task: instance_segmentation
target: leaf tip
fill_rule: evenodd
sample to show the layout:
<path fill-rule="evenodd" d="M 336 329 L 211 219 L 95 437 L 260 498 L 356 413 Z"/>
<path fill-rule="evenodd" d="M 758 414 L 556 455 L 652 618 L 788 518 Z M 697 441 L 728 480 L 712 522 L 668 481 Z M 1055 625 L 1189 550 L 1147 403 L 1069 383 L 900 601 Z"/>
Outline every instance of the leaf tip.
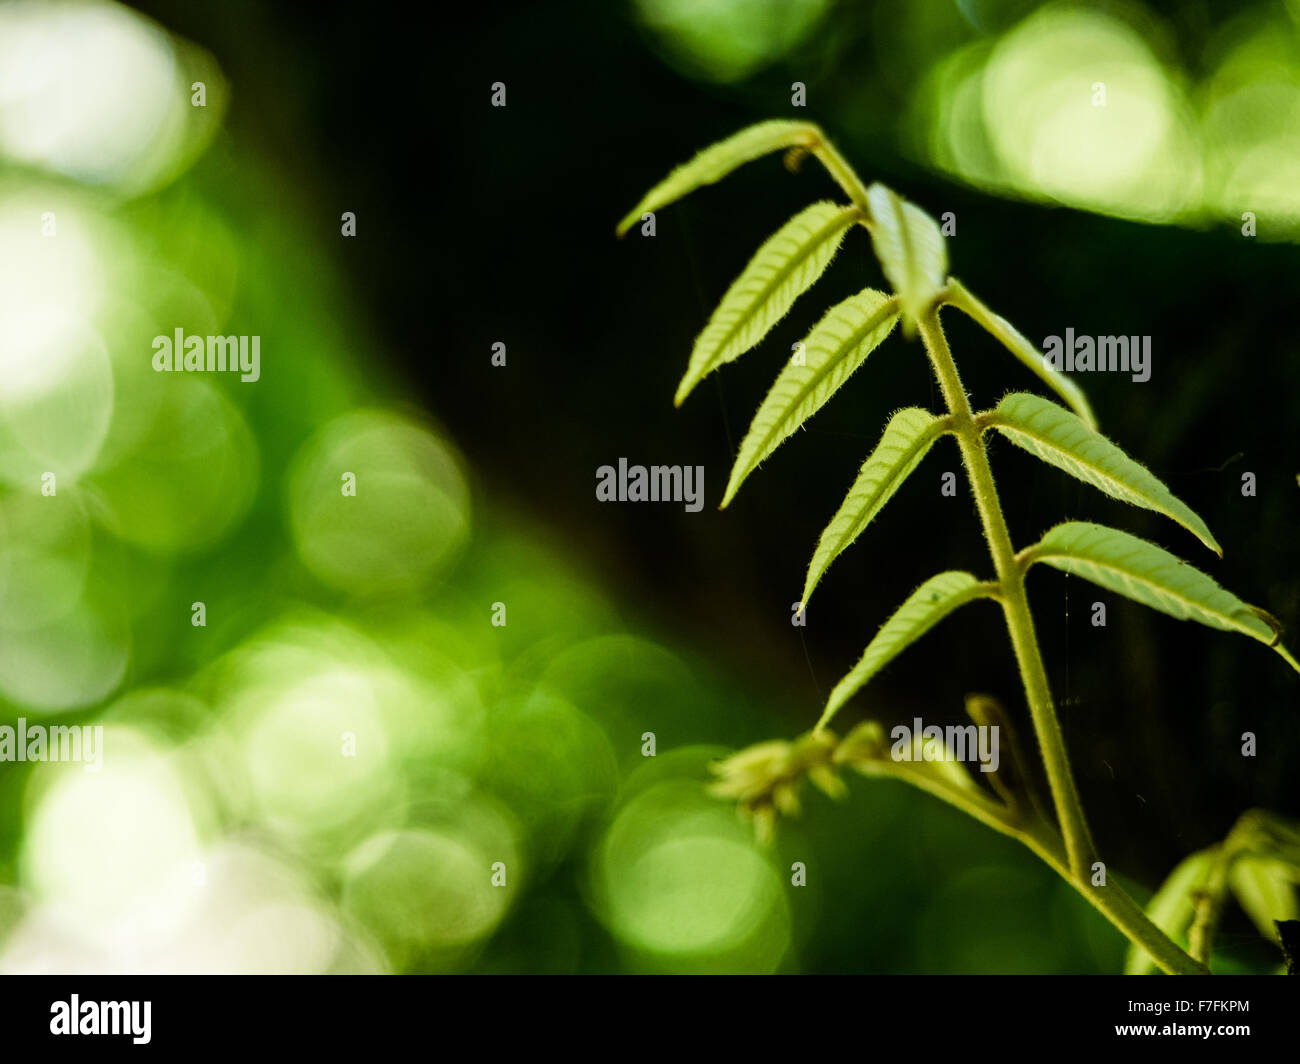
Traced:
<path fill-rule="evenodd" d="M 1197 521 L 1192 524 L 1182 522 L 1206 548 L 1214 552 L 1220 560 L 1224 558 L 1224 550 L 1203 521 Z"/>
<path fill-rule="evenodd" d="M 1273 647 L 1292 668 L 1295 672 L 1300 673 L 1300 663 L 1280 642 Z"/>
<path fill-rule="evenodd" d="M 748 473 L 737 463 L 730 476 L 719 505 L 719 510 L 724 509 L 734 500 Z"/>
<path fill-rule="evenodd" d="M 806 579 L 799 601 L 805 609 L 811 597 L 811 595 L 818 582 L 818 578 L 814 578 L 811 571 Z"/>

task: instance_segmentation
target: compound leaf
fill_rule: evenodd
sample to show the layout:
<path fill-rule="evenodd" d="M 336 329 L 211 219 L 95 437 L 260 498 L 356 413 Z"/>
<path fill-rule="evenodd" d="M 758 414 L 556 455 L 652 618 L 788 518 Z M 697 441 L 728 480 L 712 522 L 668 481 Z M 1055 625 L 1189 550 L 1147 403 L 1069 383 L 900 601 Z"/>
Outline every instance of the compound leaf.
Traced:
<path fill-rule="evenodd" d="M 918 408 L 905 408 L 891 418 L 877 446 L 862 466 L 843 503 L 821 535 L 809 567 L 801 602 L 806 606 L 813 590 L 832 562 L 850 546 L 916 467 L 939 436 L 947 430 L 947 421 Z"/>
<path fill-rule="evenodd" d="M 809 147 L 819 142 L 821 135 L 817 127 L 804 121 L 771 120 L 750 126 L 701 151 L 689 161 L 679 166 L 647 193 L 632 211 L 621 220 L 616 233 L 621 237 L 647 213 L 659 210 L 703 186 L 717 182 L 742 165 L 774 151 L 790 147 Z"/>
<path fill-rule="evenodd" d="M 922 584 L 884 624 L 868 646 L 859 662 L 834 688 L 817 727 L 822 728 L 848 700 L 891 660 L 919 638 L 939 621 L 961 605 L 988 594 L 986 586 L 981 584 L 970 573 L 950 571 L 939 574 Z"/>
<path fill-rule="evenodd" d="M 1087 426 L 1078 416 L 1047 400 L 1029 393 L 1013 393 L 1002 398 L 990 425 L 1017 445 L 1046 462 L 1120 500 L 1162 513 L 1192 532 L 1209 548 L 1222 555 L 1222 551 L 1202 519 L 1185 504 L 1175 497 L 1157 477 L 1113 443 Z"/>
<path fill-rule="evenodd" d="M 897 301 L 868 288 L 833 307 L 809 334 L 796 358 L 787 363 L 761 405 L 740 448 L 721 506 L 727 506 L 747 476 L 801 425 L 819 410 L 888 335 L 897 320 Z"/>
<path fill-rule="evenodd" d="M 765 242 L 729 289 L 695 343 L 688 367 L 675 395 L 675 405 L 680 405 L 696 384 L 713 369 L 740 356 L 757 344 L 824 271 L 832 259 L 846 228 L 860 216 L 857 209 L 823 201 L 803 210 Z"/>

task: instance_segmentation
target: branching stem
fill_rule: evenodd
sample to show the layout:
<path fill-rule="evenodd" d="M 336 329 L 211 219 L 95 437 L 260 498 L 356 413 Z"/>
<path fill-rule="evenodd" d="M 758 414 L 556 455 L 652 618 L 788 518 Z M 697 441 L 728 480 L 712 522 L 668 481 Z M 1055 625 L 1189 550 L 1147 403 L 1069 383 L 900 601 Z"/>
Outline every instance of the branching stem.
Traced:
<path fill-rule="evenodd" d="M 1025 690 L 1035 734 L 1042 754 L 1061 835 L 1040 820 L 1028 826 L 994 814 L 987 803 L 947 788 L 911 780 L 991 827 L 1019 839 L 1081 893 L 1125 936 L 1145 949 L 1164 971 L 1174 974 L 1207 974 L 1208 969 L 1164 934 L 1116 882 L 1094 887 L 1090 873 L 1095 851 L 1069 761 L 1038 644 L 1025 589 L 1025 572 L 1031 559 L 1018 557 L 1011 543 L 982 438 L 991 418 L 974 415 L 939 322 L 939 298 L 916 324 L 948 407 L 949 429 L 956 438 L 996 571 L 997 589 Z M 870 228 L 870 210 L 866 190 L 857 175 L 825 137 L 809 148 L 864 215 L 861 224 Z M 982 306 L 969 298 L 966 303 L 985 315 L 980 324 L 1001 326 Z"/>
<path fill-rule="evenodd" d="M 1131 940 L 1143 946 L 1165 971 L 1184 974 L 1204 973 L 1206 969 L 1168 938 L 1115 882 L 1094 887 L 1090 874 L 1095 852 L 1054 707 L 1025 591 L 1024 571 L 1012 546 L 982 439 L 981 427 L 977 424 L 939 322 L 937 306 L 930 309 L 917 325 L 942 391 L 996 571 L 1001 603 L 1024 686 L 1034 729 L 1043 757 L 1064 848 L 1054 833 L 1035 828 L 1010 831 L 1066 879 Z"/>
<path fill-rule="evenodd" d="M 919 324 L 919 331 L 949 409 L 949 414 L 995 568 L 1004 615 L 1022 677 L 1034 727 L 1044 759 L 1050 787 L 1072 874 L 1082 879 L 1088 872 L 1095 854 L 1052 701 L 1025 592 L 1023 571 L 1017 563 L 980 433 L 939 322 L 937 309 L 932 307 Z"/>
<path fill-rule="evenodd" d="M 1117 882 L 1110 881 L 1104 886 L 1094 886 L 1089 878 L 1072 876 L 1061 839 L 1051 825 L 1034 816 L 1027 822 L 1020 819 L 1006 806 L 991 800 L 978 790 L 967 790 L 952 785 L 935 776 L 914 771 L 911 762 L 882 762 L 875 774 L 902 779 L 944 801 L 998 832 L 1021 842 L 1065 880 L 1127 938 L 1147 951 L 1161 969 L 1170 974 L 1208 974 L 1208 969 L 1182 949 L 1148 918 L 1145 912 Z"/>

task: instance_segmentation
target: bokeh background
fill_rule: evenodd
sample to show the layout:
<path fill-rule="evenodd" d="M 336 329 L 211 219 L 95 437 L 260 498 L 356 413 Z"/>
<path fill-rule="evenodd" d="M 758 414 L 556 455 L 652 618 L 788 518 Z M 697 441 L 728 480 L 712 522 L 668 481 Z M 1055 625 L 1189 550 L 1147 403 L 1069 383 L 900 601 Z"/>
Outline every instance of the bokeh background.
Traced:
<path fill-rule="evenodd" d="M 785 115 L 819 122 L 860 172 L 957 221 L 952 271 L 1033 339 L 1065 332 L 1152 336 L 1152 380 L 1097 374 L 1083 380 L 1104 429 L 1205 517 L 1227 552 L 1221 563 L 1159 517 L 1123 507 L 1002 445 L 993 454 L 1013 535 L 1022 545 L 1064 517 L 1111 522 L 1167 545 L 1294 628 L 1300 616 L 1296 302 L 1300 230 L 1300 4 L 1290 1 L 1039 4 L 1027 0 L 608 0 L 431 8 L 427 25 L 376 5 L 0 3 L 0 718 L 105 727 L 104 766 L 0 764 L 0 970 L 295 972 L 1117 972 L 1125 940 L 1020 848 L 902 785 L 856 780 L 843 804 L 814 797 L 768 850 L 704 786 L 709 761 L 740 745 L 805 731 L 877 626 L 918 582 L 944 568 L 988 569 L 972 504 L 938 493 L 956 449 L 939 445 L 824 585 L 803 629 L 789 623 L 811 547 L 894 408 L 940 404 L 919 347 L 893 336 L 828 408 L 765 465 L 726 512 L 715 510 L 737 441 L 790 346 L 834 300 L 882 281 L 864 233 L 851 234 L 830 272 L 760 348 L 673 410 L 670 399 L 696 332 L 753 249 L 801 206 L 834 190 L 813 165 L 792 176 L 771 157 L 659 214 L 656 238 L 613 239 L 614 222 L 670 167 L 746 123 Z M 1296 678 L 1261 645 L 1147 612 L 1055 572 L 1034 572 L 1030 595 L 1079 782 L 1103 856 L 1140 898 L 1253 805 L 1300 816 Z M 844 720 L 959 722 L 966 692 L 991 692 L 1024 721 L 1019 682 L 996 612 L 977 607 L 948 619 L 858 698 Z M 151 372 L 152 338 L 175 330 L 261 336 L 261 380 Z M 595 469 L 618 461 L 705 466 L 706 508 L 597 503 Z M 949 334 L 968 386 L 983 406 L 1034 379 L 970 325 L 949 317 Z M 1221 936 L 1220 970 L 1271 971 L 1279 958 L 1234 910 Z M 1105 599 L 1109 626 L 1090 626 L 1091 602 Z M 1259 735 L 1259 757 L 1239 756 L 1245 730 Z M 341 472 L 357 473 L 357 498 L 340 495 Z"/>

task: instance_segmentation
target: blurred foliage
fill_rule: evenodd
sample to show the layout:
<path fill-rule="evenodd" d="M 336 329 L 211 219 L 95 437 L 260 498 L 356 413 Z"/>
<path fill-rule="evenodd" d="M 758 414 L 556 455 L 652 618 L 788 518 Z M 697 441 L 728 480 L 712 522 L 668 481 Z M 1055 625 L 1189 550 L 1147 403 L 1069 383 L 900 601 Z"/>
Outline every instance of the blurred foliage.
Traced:
<path fill-rule="evenodd" d="M 824 83 L 864 69 L 876 112 L 891 102 L 907 112 L 897 131 L 909 155 L 949 175 L 982 188 L 1150 221 L 1239 224 L 1245 210 L 1267 218 L 1260 232 L 1265 239 L 1295 239 L 1300 228 L 1300 4 L 1280 2 L 1247 5 L 1033 2 L 1026 0 L 960 0 L 862 5 L 861 38 L 845 31 L 851 5 L 815 0 L 779 4 L 761 0 L 711 0 L 704 4 L 638 0 L 639 19 L 667 60 L 693 76 L 726 84 L 774 67 Z M 864 92 L 826 120 L 852 129 Z"/>
<path fill-rule="evenodd" d="M 893 782 L 857 783 L 839 806 L 820 798 L 765 851 L 729 806 L 706 795 L 707 763 L 756 737 L 804 730 L 816 707 L 800 645 L 782 644 L 786 592 L 738 600 L 762 542 L 735 551 L 714 592 L 679 595 L 681 577 L 720 541 L 716 526 L 654 518 L 588 539 L 591 455 L 668 434 L 617 403 L 598 415 L 496 436 L 461 375 L 486 350 L 481 315 L 526 274 L 550 314 L 526 333 L 527 297 L 495 319 L 523 396 L 554 388 L 529 355 L 577 350 L 576 377 L 595 390 L 608 380 L 581 360 L 611 341 L 599 318 L 567 327 L 569 278 L 542 278 L 527 247 L 512 257 L 466 235 L 519 209 L 524 159 L 548 190 L 565 182 L 582 128 L 558 138 L 525 102 L 496 131 L 442 117 L 443 168 L 482 196 L 432 213 L 454 232 L 429 241 L 386 212 L 396 164 L 365 138 L 403 144 L 412 116 L 385 112 L 384 137 L 354 124 L 357 150 L 311 180 L 277 142 L 287 130 L 310 159 L 352 79 L 312 64 L 318 19 L 322 54 L 405 70 L 346 16 L 311 10 L 313 34 L 286 34 L 283 71 L 263 51 L 293 14 L 160 3 L 152 19 L 108 2 L 0 6 L 0 722 L 102 725 L 103 765 L 0 763 L 0 971 L 59 971 L 1118 971 L 1125 944 L 1066 887 L 1009 842 Z M 681 96 L 645 94 L 643 114 L 690 114 L 699 93 L 723 93 L 719 109 L 656 145 L 644 116 L 631 166 L 656 168 L 750 109 L 769 112 L 796 70 L 828 101 L 818 120 L 905 148 L 934 171 L 987 188 L 1146 219 L 1197 223 L 1259 209 L 1261 237 L 1294 231 L 1295 7 L 1256 5 L 1204 32 L 1193 62 L 1179 59 L 1185 26 L 1133 6 L 1036 10 L 1031 3 L 642 2 L 482 17 L 459 39 L 456 78 L 484 90 L 483 42 L 568 77 L 635 85 L 639 63 Z M 175 330 L 261 336 L 262 378 L 152 372 L 151 340 Z M 603 242 L 639 175 L 582 210 Z M 591 70 L 533 48 L 539 23 L 591 56 Z M 594 163 L 620 167 L 628 153 L 609 110 Z M 791 568 L 819 509 L 773 533 Z M 363 202 L 357 249 L 338 250 L 338 214 Z M 542 466 L 576 485 L 572 495 L 527 496 Z M 1097 79 L 1110 82 L 1105 116 L 1079 110 Z M 653 343 L 678 351 L 692 324 L 672 322 Z M 1097 53 L 1099 74 L 1083 71 L 1075 39 Z M 1082 96 L 1058 97 L 1067 76 L 1083 77 Z M 590 258 L 593 288 L 615 274 Z M 357 497 L 340 494 L 342 473 L 356 473 Z M 792 863 L 807 866 L 807 887 L 791 887 Z M 206 83 L 206 107 L 191 106 L 193 82 Z M 628 265 L 631 286 L 651 267 Z"/>

